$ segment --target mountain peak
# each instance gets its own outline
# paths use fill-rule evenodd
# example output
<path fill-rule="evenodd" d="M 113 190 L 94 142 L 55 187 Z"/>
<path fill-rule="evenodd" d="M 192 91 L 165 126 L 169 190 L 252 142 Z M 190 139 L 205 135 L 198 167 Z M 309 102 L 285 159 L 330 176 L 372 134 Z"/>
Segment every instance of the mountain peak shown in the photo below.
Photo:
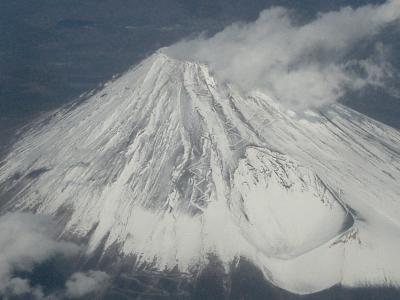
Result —
<path fill-rule="evenodd" d="M 64 225 L 64 235 L 89 240 L 88 256 L 98 249 L 105 255 L 115 249 L 120 257 L 136 256 L 138 264 L 155 263 L 159 269 L 176 267 L 185 271 L 204 265 L 209 253 L 215 255 L 228 267 L 235 257 L 244 256 L 256 264 L 270 281 L 286 289 L 300 293 L 309 293 L 340 283 L 352 285 L 363 280 L 380 283 L 389 277 L 400 282 L 400 273 L 396 261 L 398 236 L 381 236 L 379 228 L 396 228 L 400 207 L 397 203 L 400 192 L 396 179 L 400 180 L 400 161 L 397 149 L 400 137 L 398 132 L 339 105 L 335 105 L 323 113 L 317 113 L 311 118 L 295 118 L 281 110 L 274 101 L 262 93 L 244 96 L 231 85 L 220 84 L 204 64 L 176 60 L 159 51 L 73 109 L 59 111 L 49 120 L 40 122 L 14 146 L 0 167 L 0 193 L 5 199 L 1 209 L 29 210 L 54 216 Z M 365 272 L 351 273 L 348 266 L 377 256 L 380 262 L 369 265 Z M 396 256 L 379 257 L 389 245 Z M 299 270 L 309 269 L 308 275 L 299 278 Z M 379 224 L 373 231 L 369 229 L 370 224 Z M 354 258 L 355 248 L 359 256 Z"/>

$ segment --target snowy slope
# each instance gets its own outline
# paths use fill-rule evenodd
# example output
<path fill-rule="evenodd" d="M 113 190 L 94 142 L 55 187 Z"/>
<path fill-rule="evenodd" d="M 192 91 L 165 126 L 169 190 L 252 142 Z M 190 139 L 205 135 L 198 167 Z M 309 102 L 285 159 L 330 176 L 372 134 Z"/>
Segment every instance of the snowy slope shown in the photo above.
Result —
<path fill-rule="evenodd" d="M 161 53 L 157 53 L 79 105 L 58 111 L 35 125 L 11 150 L 0 166 L 0 190 L 2 210 L 29 210 L 53 216 L 65 224 L 65 235 L 89 239 L 88 255 L 99 247 L 105 252 L 112 247 L 118 249 L 120 256 L 138 255 L 138 263 L 155 262 L 160 269 L 178 267 L 183 271 L 201 268 L 210 253 L 217 255 L 226 266 L 239 256 L 245 256 L 262 269 L 267 279 L 281 287 L 297 293 L 310 293 L 341 283 L 351 286 L 362 284 L 400 284 L 400 263 L 397 256 L 400 251 L 400 133 L 338 104 L 317 112 L 309 112 L 299 115 L 280 106 L 266 95 L 260 92 L 244 95 L 230 85 L 218 83 L 205 65 L 172 59 Z"/>

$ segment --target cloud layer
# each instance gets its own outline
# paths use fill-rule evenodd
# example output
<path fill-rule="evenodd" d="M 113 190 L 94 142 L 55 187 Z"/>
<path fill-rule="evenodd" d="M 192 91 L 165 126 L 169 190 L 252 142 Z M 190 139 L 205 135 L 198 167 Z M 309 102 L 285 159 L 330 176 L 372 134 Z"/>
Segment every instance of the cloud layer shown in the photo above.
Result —
<path fill-rule="evenodd" d="M 66 283 L 66 294 L 68 298 L 79 298 L 96 291 L 102 290 L 107 287 L 109 280 L 109 276 L 105 272 L 99 271 L 92 271 L 92 270 L 85 273 L 83 272 L 79 272 L 72 274 L 68 281 Z"/>
<path fill-rule="evenodd" d="M 31 286 L 29 282 L 25 279 L 13 276 L 17 272 L 30 272 L 36 265 L 41 263 L 53 256 L 59 254 L 69 256 L 74 255 L 79 251 L 79 247 L 71 243 L 54 240 L 51 223 L 47 217 L 21 213 L 8 213 L 0 218 L 0 295 L 16 295 L 29 294 L 36 295 L 36 298 L 41 298 L 41 292 L 40 288 Z"/>
<path fill-rule="evenodd" d="M 78 298 L 93 292 L 103 289 L 110 278 L 106 273 L 98 271 L 89 271 L 85 273 L 73 273 L 65 283 L 65 289 L 49 295 L 45 295 L 41 286 L 32 285 L 27 278 L 18 276 L 18 274 L 24 273 L 31 273 L 35 267 L 57 255 L 73 258 L 80 253 L 81 248 L 76 244 L 55 239 L 54 225 L 49 217 L 24 213 L 8 213 L 0 217 L 0 298 L 8 299 L 9 297 L 22 296 L 27 299 L 51 299 Z"/>
<path fill-rule="evenodd" d="M 400 20 L 400 1 L 392 0 L 380 5 L 367 5 L 355 9 L 348 7 L 343 8 L 338 11 L 321 14 L 307 24 L 296 24 L 290 10 L 278 7 L 263 11 L 255 22 L 247 24 L 241 23 L 234 24 L 209 39 L 202 37 L 195 40 L 182 41 L 164 50 L 170 55 L 176 58 L 206 62 L 221 79 L 235 83 L 245 91 L 260 89 L 293 108 L 300 108 L 318 106 L 333 102 L 342 96 L 347 89 L 356 90 L 370 84 L 381 86 L 386 79 L 392 75 L 392 70 L 387 62 L 383 45 L 378 45 L 374 55 L 367 59 L 359 60 L 350 59 L 348 54 L 358 43 L 377 34 L 388 25 Z"/>

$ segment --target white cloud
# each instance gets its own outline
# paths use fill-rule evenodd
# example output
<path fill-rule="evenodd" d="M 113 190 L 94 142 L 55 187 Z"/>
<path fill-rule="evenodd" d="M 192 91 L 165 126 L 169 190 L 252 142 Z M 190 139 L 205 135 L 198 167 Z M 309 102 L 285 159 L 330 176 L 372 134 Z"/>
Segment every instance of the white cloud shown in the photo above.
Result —
<path fill-rule="evenodd" d="M 321 14 L 307 24 L 296 24 L 291 16 L 291 11 L 283 8 L 274 8 L 263 11 L 255 22 L 247 24 L 241 23 L 234 24 L 209 39 L 202 37 L 195 40 L 179 42 L 165 50 L 169 55 L 178 58 L 206 62 L 219 78 L 235 83 L 245 91 L 261 89 L 282 102 L 296 108 L 318 106 L 335 101 L 343 95 L 347 89 L 360 89 L 369 84 L 380 85 L 389 74 L 390 65 L 385 61 L 376 62 L 373 58 L 360 61 L 348 59 L 348 52 L 361 41 L 372 37 L 378 33 L 386 26 L 394 22 L 398 22 L 400 17 L 400 1 L 392 0 L 380 5 L 367 5 L 354 9 L 346 7 L 337 11 Z"/>
<path fill-rule="evenodd" d="M 19 278 L 14 276 L 15 272 L 20 272 L 22 271 L 31 272 L 36 265 L 41 263 L 53 256 L 59 254 L 67 256 L 74 255 L 79 251 L 79 247 L 74 244 L 53 239 L 54 232 L 52 230 L 53 227 L 49 218 L 41 216 L 23 213 L 8 213 L 0 218 L 0 295 L 19 295 L 29 293 L 37 298 L 41 297 L 40 287 L 32 287 L 26 279 Z"/>
<path fill-rule="evenodd" d="M 55 239 L 56 232 L 54 229 L 56 227 L 49 217 L 24 213 L 8 213 L 0 217 L 0 298 L 7 298 L 15 296 L 21 296 L 31 299 L 51 299 L 78 298 L 96 291 L 101 291 L 108 286 L 109 277 L 105 272 L 91 270 L 84 273 L 73 273 L 65 283 L 65 289 L 59 290 L 47 295 L 43 291 L 41 286 L 33 286 L 28 279 L 19 277 L 15 274 L 19 272 L 32 272 L 34 267 L 57 255 L 73 258 L 80 253 L 81 248 L 76 244 Z"/>
<path fill-rule="evenodd" d="M 67 297 L 72 298 L 79 298 L 89 294 L 96 291 L 100 291 L 104 289 L 108 284 L 109 280 L 109 276 L 105 272 L 97 271 L 89 271 L 85 273 L 81 272 L 73 273 L 70 278 L 66 283 L 66 293 Z"/>

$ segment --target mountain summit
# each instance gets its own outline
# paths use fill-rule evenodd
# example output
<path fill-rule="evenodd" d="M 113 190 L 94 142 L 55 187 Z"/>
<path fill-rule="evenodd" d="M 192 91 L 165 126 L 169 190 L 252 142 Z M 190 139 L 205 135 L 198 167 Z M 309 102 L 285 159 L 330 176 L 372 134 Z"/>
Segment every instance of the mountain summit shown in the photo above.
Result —
<path fill-rule="evenodd" d="M 60 110 L 37 122 L 13 147 L 0 165 L 0 193 L 2 210 L 26 210 L 52 216 L 63 225 L 63 237 L 89 240 L 88 257 L 98 252 L 115 257 L 115 262 L 134 256 L 133 268 L 150 263 L 161 270 L 177 268 L 185 272 L 202 269 L 212 254 L 227 267 L 239 257 L 245 257 L 261 269 L 267 280 L 280 287 L 299 294 L 311 293 L 340 283 L 347 286 L 363 284 L 400 284 L 400 237 L 398 233 L 400 224 L 400 132 L 338 104 L 301 114 L 288 110 L 262 92 L 244 93 L 227 83 L 219 83 L 205 65 L 173 59 L 158 52 L 80 103 Z"/>

